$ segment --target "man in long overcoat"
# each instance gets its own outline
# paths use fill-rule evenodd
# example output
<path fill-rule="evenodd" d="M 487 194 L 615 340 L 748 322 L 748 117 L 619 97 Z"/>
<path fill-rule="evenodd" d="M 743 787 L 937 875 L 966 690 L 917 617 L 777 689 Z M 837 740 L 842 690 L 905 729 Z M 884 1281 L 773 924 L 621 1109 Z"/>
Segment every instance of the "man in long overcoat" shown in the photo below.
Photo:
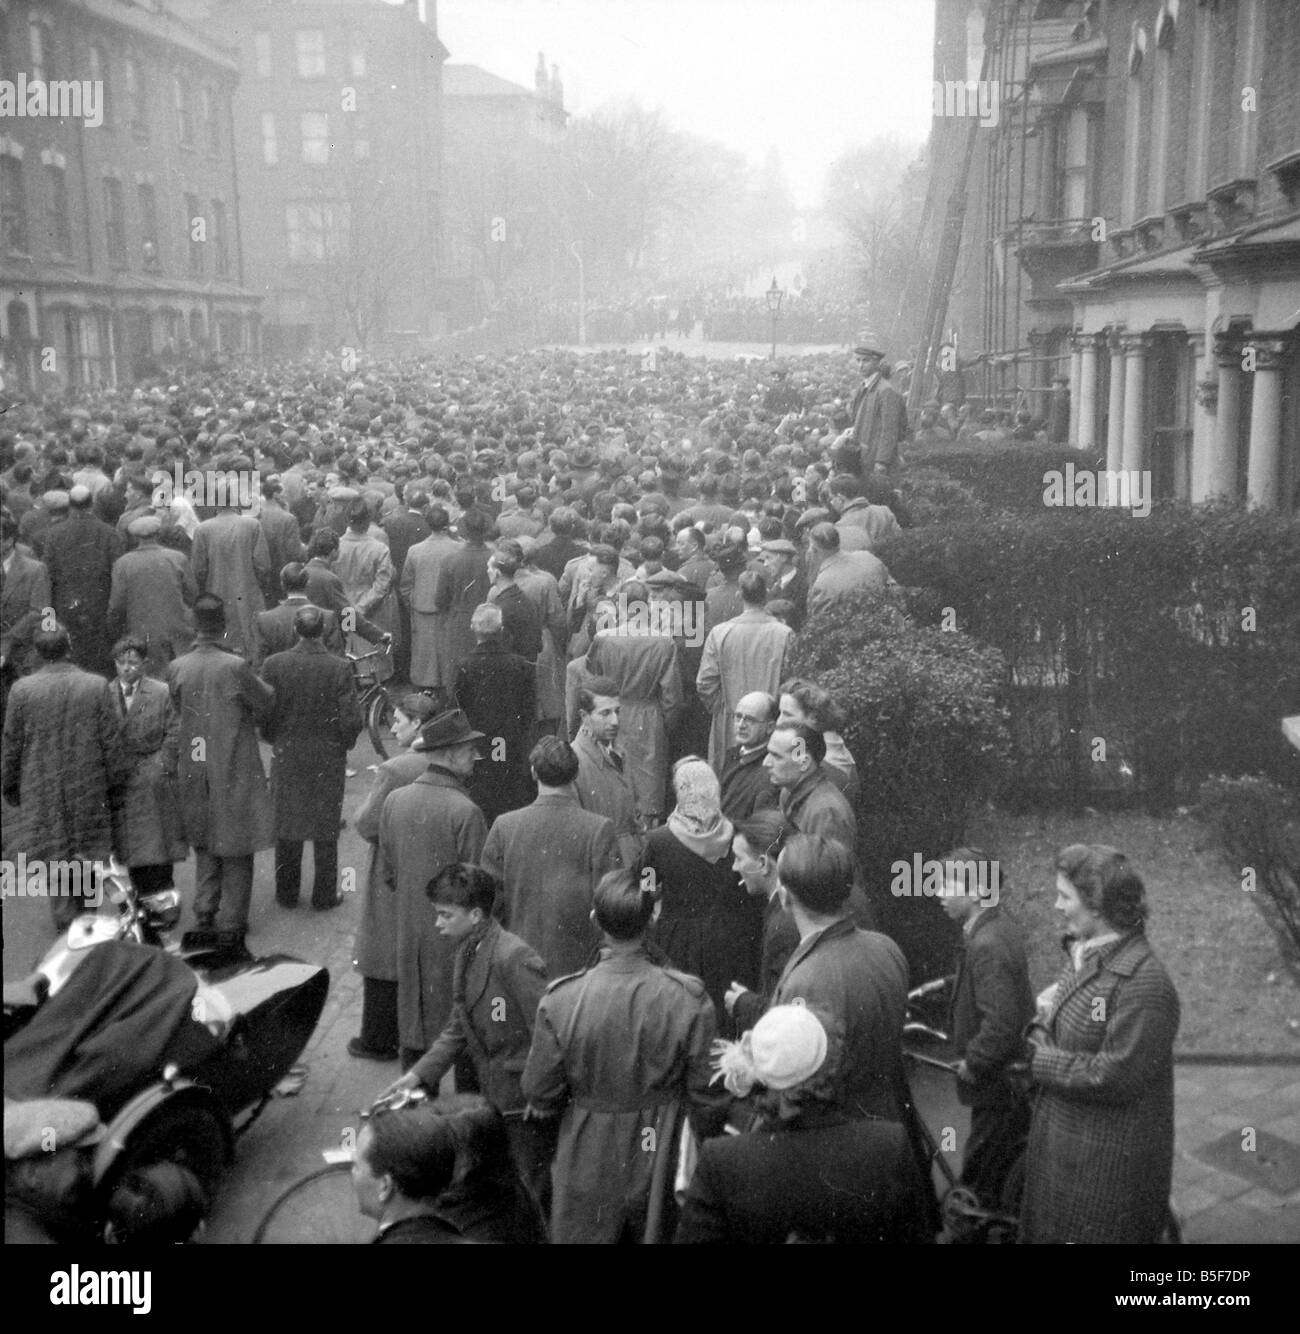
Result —
<path fill-rule="evenodd" d="M 268 479 L 262 484 L 263 501 L 258 520 L 262 527 L 266 540 L 271 573 L 267 583 L 268 604 L 276 606 L 283 596 L 278 583 L 279 573 L 288 563 L 302 561 L 305 554 L 298 521 L 282 502 L 282 484 L 279 480 Z"/>
<path fill-rule="evenodd" d="M 499 815 L 526 805 L 533 793 L 528 764 L 535 709 L 535 665 L 504 647 L 501 610 L 494 604 L 484 604 L 474 611 L 471 623 L 477 643 L 474 652 L 461 663 L 455 679 L 455 701 L 465 712 L 471 724 L 489 739 L 470 784 L 470 793 L 489 826 Z"/>
<path fill-rule="evenodd" d="M 120 746 L 121 720 L 111 698 L 109 682 L 77 668 L 70 658 L 70 639 L 65 627 L 35 630 L 32 641 L 42 665 L 36 672 L 17 681 L 10 692 L 0 751 L 0 792 L 18 812 L 6 815 L 4 835 L 7 856 L 22 851 L 30 861 L 107 860 L 114 852 L 110 799 L 125 777 Z M 54 895 L 50 898 L 56 927 L 62 931 L 88 905 L 69 897 Z"/>
<path fill-rule="evenodd" d="M 651 607 L 643 585 L 625 585 L 619 624 L 597 632 L 586 656 L 587 671 L 617 683 L 620 703 L 618 742 L 634 780 L 639 815 L 648 825 L 660 823 L 667 811 L 668 735 L 684 703 L 676 643 L 666 629 L 662 632 L 652 617 Z"/>
<path fill-rule="evenodd" d="M 439 668 L 443 671 L 442 650 L 446 652 L 446 684 L 451 686 L 460 663 L 474 650 L 474 639 L 470 621 L 475 608 L 487 601 L 491 586 L 487 565 L 491 554 L 485 542 L 489 522 L 480 510 L 470 509 L 461 516 L 459 527 L 464 543 L 439 566 L 434 593 L 434 606 L 441 619 L 441 635 L 439 649 Z"/>
<path fill-rule="evenodd" d="M 118 676 L 110 691 L 122 721 L 121 745 L 127 775 L 124 787 L 115 795 L 114 816 L 120 857 L 131 870 L 135 888 L 146 894 L 173 886 L 173 865 L 188 855 L 177 795 L 177 738 L 179 722 L 167 685 L 144 675 L 148 647 L 142 640 L 125 637 L 114 646 L 113 654 Z"/>
<path fill-rule="evenodd" d="M 160 678 L 169 662 L 194 647 L 193 606 L 198 593 L 188 559 L 179 551 L 160 545 L 161 520 L 152 514 L 134 519 L 127 532 L 139 542 L 135 549 L 120 557 L 113 566 L 108 606 L 110 628 L 116 633 L 142 640 L 148 647 L 146 670 Z"/>
<path fill-rule="evenodd" d="M 221 944 L 240 948 L 247 929 L 255 853 L 273 844 L 273 810 L 258 745 L 257 726 L 269 715 L 274 701 L 274 690 L 259 679 L 246 661 L 223 645 L 227 622 L 220 598 L 202 593 L 194 605 L 198 634 L 195 648 L 168 665 L 166 678 L 181 721 L 178 738 L 178 784 L 185 835 L 196 851 L 196 920 L 200 933 L 219 933 Z"/>
<path fill-rule="evenodd" d="M 411 481 L 401 487 L 401 505 L 383 520 L 382 525 L 388 539 L 389 551 L 397 585 L 396 608 L 398 627 L 394 657 L 395 674 L 399 680 L 410 680 L 410 670 L 412 631 L 409 600 L 401 595 L 401 581 L 410 549 L 429 537 L 431 530 L 424 512 L 429 502 L 429 497 L 423 486 Z"/>
<path fill-rule="evenodd" d="M 707 636 L 696 682 L 699 696 L 712 713 L 708 762 L 720 773 L 735 738 L 734 714 L 743 696 L 756 691 L 777 697 L 793 630 L 763 610 L 768 590 L 763 575 L 749 570 L 739 577 L 744 609 L 741 614 L 714 627 Z"/>
<path fill-rule="evenodd" d="M 361 1032 L 347 1044 L 350 1055 L 364 1059 L 395 1059 L 398 1054 L 397 993 L 397 900 L 387 876 L 378 841 L 381 815 L 388 795 L 423 775 L 429 767 L 429 755 L 414 748 L 422 726 L 437 710 L 425 695 L 399 701 L 391 728 L 393 739 L 404 749 L 377 767 L 372 787 L 354 817 L 354 829 L 371 847 L 356 936 L 354 965 L 363 978 Z"/>
<path fill-rule="evenodd" d="M 88 487 L 74 486 L 70 494 L 70 511 L 67 520 L 49 529 L 44 546 L 44 559 L 49 574 L 52 604 L 59 622 L 67 627 L 71 636 L 73 662 L 84 669 L 98 674 L 110 670 L 112 663 L 108 613 L 113 565 L 125 548 L 119 533 L 92 514 L 92 497 Z"/>
<path fill-rule="evenodd" d="M 435 595 L 441 569 L 461 545 L 449 532 L 450 519 L 445 508 L 435 504 L 428 510 L 429 536 L 409 548 L 399 581 L 399 596 L 410 612 L 412 637 L 410 679 L 418 688 L 450 691 L 454 683 L 455 665 L 451 658 L 445 620 L 437 608 Z"/>
<path fill-rule="evenodd" d="M 235 652 L 251 657 L 255 642 L 255 616 L 266 607 L 261 589 L 271 573 L 270 559 L 265 534 L 258 520 L 251 515 L 226 508 L 200 523 L 195 533 L 191 558 L 194 576 L 198 590 L 220 597 L 225 611 L 228 646 Z"/>
<path fill-rule="evenodd" d="M 603 875 L 620 864 L 614 827 L 609 818 L 581 808 L 574 787 L 580 765 L 572 747 L 558 737 L 541 738 L 528 758 L 539 792 L 531 806 L 501 815 L 490 828 L 481 864 L 502 882 L 501 918 L 507 927 L 539 952 L 552 979 L 585 967 L 600 939 L 590 917 L 594 889 Z"/>
<path fill-rule="evenodd" d="M 312 906 L 319 910 L 334 908 L 341 900 L 338 882 L 338 843 L 348 755 L 364 724 L 349 663 L 328 651 L 322 642 L 326 613 L 307 603 L 295 612 L 294 623 L 299 643 L 291 650 L 270 655 L 262 666 L 262 677 L 275 691 L 274 703 L 261 731 L 273 747 L 271 786 L 275 815 L 275 867 L 277 903 L 289 909 L 298 905 L 304 841 L 312 840 L 314 868 Z"/>
<path fill-rule="evenodd" d="M 360 615 L 368 619 L 385 634 L 393 634 L 397 626 L 395 607 L 396 598 L 393 594 L 394 570 L 387 546 L 369 534 L 370 512 L 364 500 L 357 499 L 350 512 L 348 528 L 341 538 L 333 567 L 343 585 L 345 596 Z M 387 680 L 393 672 L 391 658 L 380 657 L 372 663 L 377 680 Z M 348 651 L 357 654 L 366 652 L 365 637 L 358 630 L 349 635 Z"/>
<path fill-rule="evenodd" d="M 430 881 L 449 863 L 478 863 L 488 830 L 482 815 L 465 790 L 482 734 L 474 730 L 458 708 L 432 718 L 422 731 L 420 745 L 431 761 L 424 775 L 388 796 L 380 817 L 379 842 L 387 882 L 397 894 L 397 950 L 399 1039 L 403 1068 L 408 1068 L 430 1047 L 441 1032 L 451 1011 L 453 946 L 436 931 L 434 912 L 424 893 Z"/>
<path fill-rule="evenodd" d="M 854 352 L 863 382 L 856 392 L 850 406 L 852 423 L 848 436 L 858 448 L 861 476 L 896 470 L 900 464 L 900 446 L 907 439 L 909 431 L 905 399 L 890 383 L 884 371 L 884 354 L 871 335 L 860 335 Z"/>

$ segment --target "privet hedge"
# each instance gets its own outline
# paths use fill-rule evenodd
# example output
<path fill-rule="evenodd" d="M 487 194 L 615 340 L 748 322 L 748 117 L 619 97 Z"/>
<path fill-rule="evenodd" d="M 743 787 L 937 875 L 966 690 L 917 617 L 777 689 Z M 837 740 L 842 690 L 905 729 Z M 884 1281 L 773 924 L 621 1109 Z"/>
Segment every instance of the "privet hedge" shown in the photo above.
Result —
<path fill-rule="evenodd" d="M 1207 773 L 1263 771 L 1281 779 L 1292 762 L 1277 727 L 1279 718 L 1300 711 L 1300 523 L 1293 518 L 1243 510 L 1164 505 L 1141 519 L 1116 510 L 1048 510 L 1035 516 L 1003 514 L 909 530 L 884 545 L 879 553 L 895 578 L 909 589 L 909 607 L 918 621 L 955 628 L 1001 651 L 1003 697 L 1011 709 L 1015 760 L 1009 792 L 1023 797 L 1091 801 L 1108 792 L 1140 791 L 1156 807 L 1191 795 Z"/>
<path fill-rule="evenodd" d="M 946 966 L 949 934 L 933 899 L 897 900 L 890 894 L 891 866 L 896 859 L 935 858 L 961 841 L 971 810 L 994 790 L 1009 752 L 1004 713 L 996 698 L 1004 670 L 998 653 L 964 636 L 914 624 L 901 611 L 878 596 L 863 594 L 809 620 L 795 643 L 788 673 L 814 678 L 834 695 L 848 717 L 845 739 L 860 770 L 862 794 L 859 810 L 859 849 L 869 894 L 882 926 L 901 942 L 918 977 Z"/>
<path fill-rule="evenodd" d="M 1105 467 L 1100 458 L 1069 447 L 1025 444 L 1008 446 L 999 450 L 924 454 L 916 459 L 920 471 L 939 473 L 966 488 L 982 504 L 990 508 L 1036 515 L 1043 511 L 1044 473 L 1053 470 L 1063 472 L 1069 463 L 1077 470 Z"/>

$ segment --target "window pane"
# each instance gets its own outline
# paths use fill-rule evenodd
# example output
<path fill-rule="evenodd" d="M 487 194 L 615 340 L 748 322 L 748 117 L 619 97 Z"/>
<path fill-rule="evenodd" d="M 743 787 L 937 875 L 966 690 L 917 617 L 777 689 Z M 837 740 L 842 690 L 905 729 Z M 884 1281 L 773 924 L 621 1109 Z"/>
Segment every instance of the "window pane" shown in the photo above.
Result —
<path fill-rule="evenodd" d="M 256 32 L 254 38 L 255 64 L 257 77 L 270 77 L 272 73 L 272 58 L 271 37 L 268 32 Z"/>
<path fill-rule="evenodd" d="M 326 73 L 324 32 L 320 30 L 300 30 L 295 35 L 298 76 L 304 78 L 323 77 Z"/>
<path fill-rule="evenodd" d="M 0 240 L 5 250 L 27 251 L 26 215 L 23 185 L 22 164 L 15 158 L 6 155 L 0 157 Z"/>
<path fill-rule="evenodd" d="M 71 235 L 65 171 L 50 163 L 46 168 L 47 200 L 47 222 L 49 241 L 52 249 L 59 254 L 68 255 L 71 250 Z"/>
<path fill-rule="evenodd" d="M 125 226 L 122 188 L 120 182 L 114 178 L 107 178 L 105 182 L 105 208 L 107 249 L 110 262 L 123 268 L 126 264 Z"/>
<path fill-rule="evenodd" d="M 156 271 L 160 268 L 158 242 L 156 194 L 153 185 L 143 184 L 138 187 L 138 200 L 140 216 L 142 257 L 144 268 L 149 271 Z"/>
<path fill-rule="evenodd" d="M 263 158 L 266 165 L 272 166 L 278 164 L 278 150 L 274 115 L 270 113 L 263 113 L 261 119 L 261 126 L 263 150 Z"/>
<path fill-rule="evenodd" d="M 326 164 L 329 160 L 329 134 L 328 117 L 326 113 L 308 112 L 301 115 L 302 159 L 303 163 Z"/>

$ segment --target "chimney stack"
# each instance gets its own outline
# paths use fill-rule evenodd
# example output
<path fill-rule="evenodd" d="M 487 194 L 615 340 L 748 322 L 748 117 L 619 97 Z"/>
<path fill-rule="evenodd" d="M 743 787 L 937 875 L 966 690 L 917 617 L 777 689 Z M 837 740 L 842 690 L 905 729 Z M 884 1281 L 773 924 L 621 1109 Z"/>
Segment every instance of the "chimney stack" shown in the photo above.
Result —
<path fill-rule="evenodd" d="M 551 99 L 558 107 L 563 108 L 563 88 L 557 63 L 551 63 L 551 80 L 550 91 Z"/>
<path fill-rule="evenodd" d="M 548 81 L 544 53 L 539 51 L 535 73 L 535 89 L 538 96 L 544 98 L 549 97 Z"/>

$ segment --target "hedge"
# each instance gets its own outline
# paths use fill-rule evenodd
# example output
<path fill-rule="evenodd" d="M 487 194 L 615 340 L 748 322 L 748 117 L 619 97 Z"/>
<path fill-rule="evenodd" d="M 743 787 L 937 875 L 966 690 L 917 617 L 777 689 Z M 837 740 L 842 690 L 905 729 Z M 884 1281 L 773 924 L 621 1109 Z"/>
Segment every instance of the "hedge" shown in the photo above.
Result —
<path fill-rule="evenodd" d="M 1004 670 L 999 654 L 961 634 L 948 634 L 913 622 L 878 595 L 862 594 L 808 620 L 792 651 L 788 674 L 813 677 L 831 693 L 848 717 L 845 740 L 857 763 L 863 791 L 859 807 L 859 851 L 869 895 L 881 925 L 902 944 L 918 977 L 948 966 L 952 934 L 934 899 L 894 899 L 889 891 L 893 861 L 937 857 L 961 842 L 969 815 L 998 786 L 1009 751 L 1005 716 L 996 698 Z"/>
<path fill-rule="evenodd" d="M 1105 467 L 1100 458 L 1071 447 L 1024 444 L 991 451 L 928 453 L 918 456 L 919 470 L 938 473 L 965 487 L 982 503 L 990 508 L 1039 515 L 1043 510 L 1044 473 L 1050 470 L 1064 471 L 1067 464 L 1073 464 L 1076 470 Z"/>
<path fill-rule="evenodd" d="M 1284 516 L 1235 509 L 1164 505 L 1140 519 L 1117 510 L 1040 510 L 1039 517 L 988 514 L 975 521 L 912 529 L 890 540 L 879 552 L 895 578 L 909 589 L 908 607 L 921 622 L 960 630 L 1000 650 L 1004 698 L 1011 711 L 1015 759 L 1010 795 L 1067 800 L 1075 806 L 1108 791 L 1144 795 L 1157 807 L 1188 796 L 1209 772 L 1285 774 L 1293 762 L 1277 728 L 1280 717 L 1300 712 L 1300 523 Z"/>

